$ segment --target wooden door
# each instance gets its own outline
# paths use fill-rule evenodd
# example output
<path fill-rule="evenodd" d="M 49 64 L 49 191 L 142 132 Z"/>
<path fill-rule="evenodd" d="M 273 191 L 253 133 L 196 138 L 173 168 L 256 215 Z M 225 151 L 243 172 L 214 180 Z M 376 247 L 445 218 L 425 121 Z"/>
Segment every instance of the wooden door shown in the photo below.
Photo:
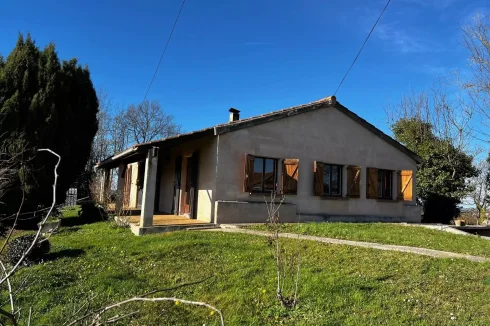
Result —
<path fill-rule="evenodd" d="M 181 184 L 182 162 L 182 156 L 178 156 L 175 161 L 174 178 L 173 198 L 172 207 L 172 213 L 176 215 L 180 214 L 179 213 L 180 196 Z"/>
<path fill-rule="evenodd" d="M 130 199 L 132 172 L 132 165 L 128 166 L 125 172 L 124 182 L 123 199 L 123 207 L 127 207 L 126 208 L 130 206 Z"/>
<path fill-rule="evenodd" d="M 196 152 L 191 157 L 187 159 L 186 176 L 186 180 L 184 192 L 183 211 L 182 213 L 192 218 L 196 218 L 196 214 L 195 209 L 197 205 L 197 189 L 198 167 L 198 153 Z"/>

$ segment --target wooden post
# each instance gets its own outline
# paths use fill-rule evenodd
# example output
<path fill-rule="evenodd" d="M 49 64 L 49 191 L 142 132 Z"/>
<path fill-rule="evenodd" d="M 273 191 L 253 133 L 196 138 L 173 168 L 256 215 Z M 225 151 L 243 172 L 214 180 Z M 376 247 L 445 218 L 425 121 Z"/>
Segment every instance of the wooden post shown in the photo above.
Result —
<path fill-rule="evenodd" d="M 103 169 L 101 177 L 100 191 L 99 198 L 100 203 L 105 204 L 107 201 L 107 196 L 110 185 L 109 186 L 110 178 L 110 169 Z"/>
<path fill-rule="evenodd" d="M 153 148 L 148 151 L 145 164 L 145 169 L 143 189 L 143 195 L 141 211 L 140 222 L 140 227 L 148 227 L 153 225 L 153 221 L 154 207 L 156 191 L 156 182 L 158 163 L 158 148 Z"/>
<path fill-rule="evenodd" d="M 125 164 L 121 162 L 119 166 L 118 173 L 117 189 L 116 200 L 116 214 L 120 214 L 118 213 L 122 211 L 123 206 L 124 187 L 125 181 L 124 176 L 124 172 Z"/>

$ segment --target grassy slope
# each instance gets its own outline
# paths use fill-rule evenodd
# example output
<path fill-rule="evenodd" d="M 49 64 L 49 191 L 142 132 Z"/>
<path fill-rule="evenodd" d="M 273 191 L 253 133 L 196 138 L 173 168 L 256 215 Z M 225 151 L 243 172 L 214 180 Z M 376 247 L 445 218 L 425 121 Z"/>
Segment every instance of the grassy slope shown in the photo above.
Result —
<path fill-rule="evenodd" d="M 265 239 L 248 235 L 213 232 L 192 232 L 186 231 L 140 237 L 133 236 L 127 229 L 113 229 L 105 222 L 63 228 L 60 233 L 52 237 L 52 256 L 43 264 L 22 270 L 16 277 L 17 282 L 28 273 L 34 276 L 31 286 L 18 296 L 18 304 L 23 307 L 34 306 L 34 325 L 62 325 L 75 306 L 79 306 L 90 293 L 98 295 L 91 302 L 94 307 L 155 289 L 198 280 L 215 273 L 215 279 L 197 285 L 166 292 L 165 295 L 205 301 L 222 309 L 228 325 L 265 325 L 272 324 L 301 325 L 443 325 L 450 324 L 473 325 L 486 325 L 490 319 L 490 304 L 489 265 L 449 259 L 436 259 L 400 253 L 386 252 L 352 247 L 304 242 L 300 307 L 294 311 L 280 310 L 274 298 L 274 268 Z M 217 319 L 205 308 L 194 308 L 166 303 L 144 305 L 143 312 L 145 316 L 134 319 L 131 325 L 217 325 Z M 134 306 L 125 308 L 126 312 L 137 310 Z M 451 322 L 451 312 L 457 319 Z"/>
<path fill-rule="evenodd" d="M 288 232 L 342 239 L 372 242 L 420 247 L 439 250 L 483 256 L 490 257 L 490 241 L 474 236 L 468 236 L 453 234 L 446 232 L 438 231 L 415 226 L 380 223 L 302 223 L 300 224 L 287 224 L 283 225 L 283 231 Z M 248 227 L 255 229 L 264 230 L 268 229 L 262 224 Z"/>

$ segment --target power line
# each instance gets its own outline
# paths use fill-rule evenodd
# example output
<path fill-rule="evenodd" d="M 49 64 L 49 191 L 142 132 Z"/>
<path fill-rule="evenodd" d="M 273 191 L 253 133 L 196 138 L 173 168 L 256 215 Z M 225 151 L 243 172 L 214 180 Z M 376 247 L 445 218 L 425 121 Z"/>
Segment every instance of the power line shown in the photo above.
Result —
<path fill-rule="evenodd" d="M 366 38 L 355 58 L 338 86 L 334 94 L 335 96 L 338 91 L 346 78 L 348 74 L 354 65 L 359 56 L 368 40 L 375 28 L 377 24 L 381 18 L 391 1 L 392 0 L 388 0 L 388 1 L 369 33 Z"/>
<path fill-rule="evenodd" d="M 162 53 L 159 61 L 152 78 L 150 82 L 149 86 L 144 97 L 143 102 L 145 101 L 150 90 L 157 73 L 161 63 L 171 39 L 178 21 L 186 1 L 187 0 L 183 0 L 180 9 L 176 18 L 174 24 L 167 40 L 166 44 Z"/>

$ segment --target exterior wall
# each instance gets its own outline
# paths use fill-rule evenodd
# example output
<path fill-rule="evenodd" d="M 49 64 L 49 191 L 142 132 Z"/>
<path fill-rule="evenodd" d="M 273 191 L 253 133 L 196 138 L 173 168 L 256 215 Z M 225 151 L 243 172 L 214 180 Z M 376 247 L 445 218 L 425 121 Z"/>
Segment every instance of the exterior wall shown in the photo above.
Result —
<path fill-rule="evenodd" d="M 176 147 L 160 149 L 160 173 L 159 210 L 161 212 L 170 214 L 173 200 L 175 167 L 176 157 L 183 156 L 181 179 L 180 203 L 181 207 L 186 178 L 186 157 L 199 150 L 199 162 L 197 188 L 197 205 L 196 210 L 198 219 L 208 222 L 213 222 L 214 218 L 214 199 L 216 172 L 217 148 L 217 137 L 209 137 L 185 143 Z"/>
<path fill-rule="evenodd" d="M 237 217 L 240 217 L 239 223 L 265 223 L 268 215 L 263 213 L 268 211 L 267 210 L 266 204 L 262 202 L 249 202 L 227 201 L 216 201 L 216 216 L 219 216 L 219 224 L 230 224 L 237 223 Z M 281 222 L 297 222 L 296 205 L 292 204 L 283 204 L 280 209 L 280 218 Z"/>
<path fill-rule="evenodd" d="M 408 156 L 333 107 L 329 107 L 223 134 L 218 136 L 218 163 L 216 189 L 216 199 L 222 201 L 253 202 L 264 202 L 264 195 L 247 193 L 243 191 L 245 155 L 250 154 L 281 159 L 286 158 L 299 159 L 298 195 L 287 195 L 286 203 L 295 204 L 302 220 L 314 220 L 345 216 L 360 220 L 364 218 L 412 222 L 420 221 L 420 210 L 415 205 L 415 201 L 383 201 L 372 199 L 366 199 L 366 185 L 367 167 L 392 170 L 411 170 L 416 172 L 416 162 Z M 343 165 L 343 193 L 346 193 L 346 165 L 361 165 L 360 198 L 356 199 L 352 198 L 329 199 L 313 196 L 314 183 L 313 170 L 314 161 Z M 393 173 L 393 195 L 396 199 L 396 173 Z M 251 219 L 246 216 L 235 216 L 236 222 Z M 279 164 L 278 179 L 281 175 L 281 164 Z M 217 223 L 220 223 L 221 215 L 217 215 Z M 249 214 L 258 214 L 253 209 Z M 263 213 L 265 219 L 266 209 Z"/>

